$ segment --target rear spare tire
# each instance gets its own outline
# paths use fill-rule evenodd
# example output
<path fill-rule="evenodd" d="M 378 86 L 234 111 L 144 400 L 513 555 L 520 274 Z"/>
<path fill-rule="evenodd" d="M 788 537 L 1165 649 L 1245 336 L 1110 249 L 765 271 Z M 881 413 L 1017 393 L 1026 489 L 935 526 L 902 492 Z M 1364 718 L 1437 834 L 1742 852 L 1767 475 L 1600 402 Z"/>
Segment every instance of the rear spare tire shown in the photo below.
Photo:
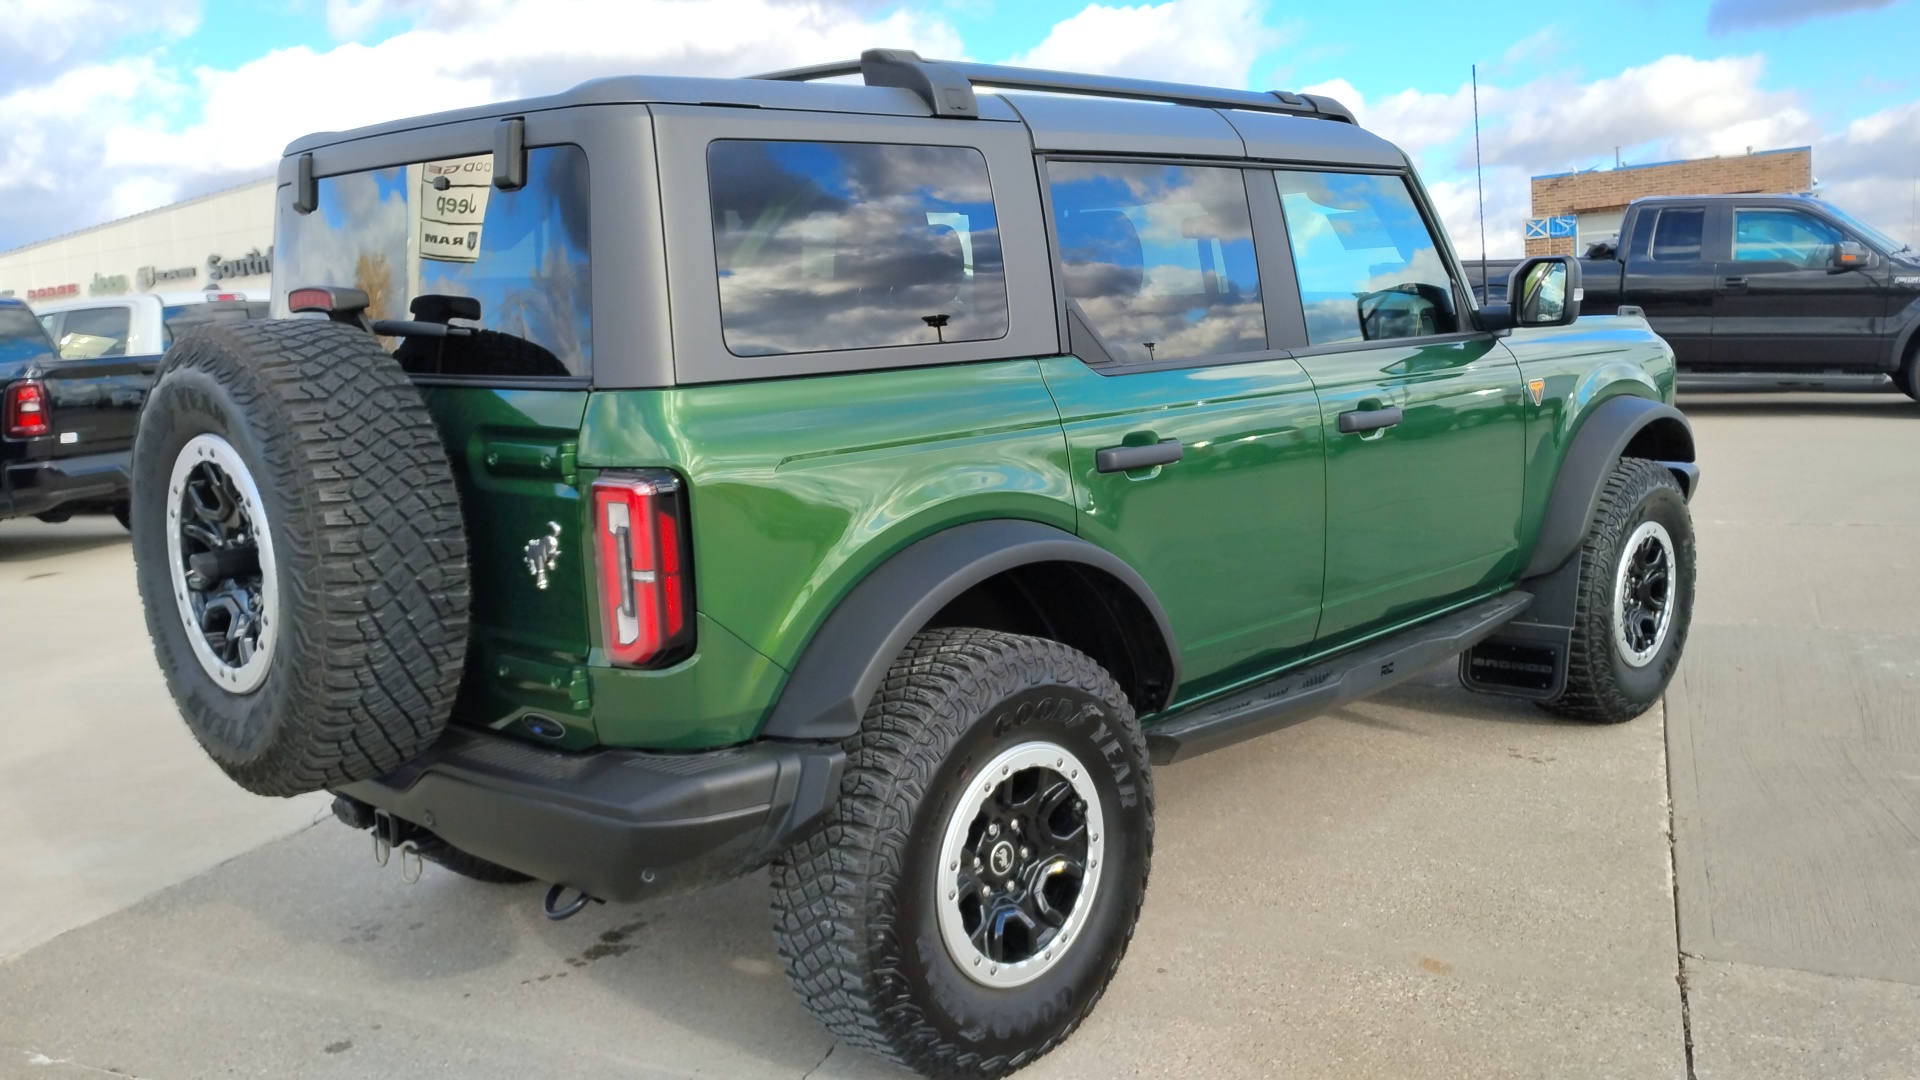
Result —
<path fill-rule="evenodd" d="M 262 795 L 292 795 L 381 776 L 436 740 L 448 720 L 465 661 L 470 587 L 466 544 L 453 472 L 422 397 L 395 360 L 366 332 L 330 322 L 286 320 L 211 324 L 182 333 L 168 353 L 142 412 L 134 456 L 132 533 L 137 579 L 159 665 L 188 726 L 215 762 L 239 785 Z"/>

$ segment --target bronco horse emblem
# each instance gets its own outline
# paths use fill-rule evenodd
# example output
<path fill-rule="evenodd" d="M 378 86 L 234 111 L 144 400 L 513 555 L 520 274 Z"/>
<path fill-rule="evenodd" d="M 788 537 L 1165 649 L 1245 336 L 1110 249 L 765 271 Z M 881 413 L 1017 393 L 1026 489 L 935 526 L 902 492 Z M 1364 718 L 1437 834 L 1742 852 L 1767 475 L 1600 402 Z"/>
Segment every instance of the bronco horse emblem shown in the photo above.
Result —
<path fill-rule="evenodd" d="M 550 534 L 533 539 L 526 544 L 524 551 L 524 560 L 530 574 L 534 576 L 537 589 L 545 590 L 548 586 L 548 575 L 553 568 L 561 551 L 560 543 L 561 527 L 558 523 L 549 522 Z"/>

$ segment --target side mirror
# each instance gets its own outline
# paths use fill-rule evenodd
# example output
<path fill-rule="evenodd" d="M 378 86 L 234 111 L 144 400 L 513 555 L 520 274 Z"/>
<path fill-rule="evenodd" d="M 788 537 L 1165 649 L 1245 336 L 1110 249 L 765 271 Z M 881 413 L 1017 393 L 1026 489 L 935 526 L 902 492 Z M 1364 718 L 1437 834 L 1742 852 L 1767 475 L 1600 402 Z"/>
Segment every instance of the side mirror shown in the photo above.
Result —
<path fill-rule="evenodd" d="M 1835 245 L 1831 258 L 1831 268 L 1836 271 L 1841 271 L 1862 268 L 1870 263 L 1871 253 L 1869 248 L 1861 242 L 1850 240 L 1844 240 Z"/>
<path fill-rule="evenodd" d="M 1583 293 L 1581 269 L 1578 260 L 1568 256 L 1542 256 L 1525 260 L 1510 274 L 1507 297 L 1512 308 L 1512 324 L 1521 327 L 1565 326 L 1573 323 L 1579 316 Z"/>

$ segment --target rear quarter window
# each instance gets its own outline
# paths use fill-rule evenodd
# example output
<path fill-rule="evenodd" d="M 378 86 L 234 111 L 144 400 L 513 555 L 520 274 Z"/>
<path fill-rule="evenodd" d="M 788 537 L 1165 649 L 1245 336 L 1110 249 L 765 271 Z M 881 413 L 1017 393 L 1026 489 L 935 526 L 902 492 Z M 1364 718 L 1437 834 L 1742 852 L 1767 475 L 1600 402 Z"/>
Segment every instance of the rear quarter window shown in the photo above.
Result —
<path fill-rule="evenodd" d="M 528 183 L 516 191 L 491 187 L 491 153 L 323 178 L 318 183 L 318 207 L 308 215 L 281 210 L 275 272 L 276 301 L 283 311 L 287 291 L 304 286 L 354 287 L 369 295 L 369 318 L 447 321 L 445 296 L 479 300 L 483 333 L 463 338 L 409 338 L 389 343 L 406 369 L 416 374 L 519 378 L 584 376 L 591 372 L 592 352 L 587 160 L 579 146 L 536 147 L 528 152 Z"/>
<path fill-rule="evenodd" d="M 727 351 L 739 357 L 996 339 L 1008 333 L 1008 304 L 998 225 L 985 157 L 970 147 L 788 141 L 719 140 L 709 145 L 708 168 L 722 326 Z"/>

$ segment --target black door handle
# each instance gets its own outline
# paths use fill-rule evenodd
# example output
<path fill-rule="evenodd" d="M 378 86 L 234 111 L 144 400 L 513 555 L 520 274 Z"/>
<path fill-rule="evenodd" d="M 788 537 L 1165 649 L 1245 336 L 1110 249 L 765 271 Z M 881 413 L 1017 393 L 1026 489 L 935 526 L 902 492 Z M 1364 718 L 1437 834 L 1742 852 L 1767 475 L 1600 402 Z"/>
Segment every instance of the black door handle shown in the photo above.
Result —
<path fill-rule="evenodd" d="M 1338 430 L 1342 433 L 1358 433 L 1378 430 L 1397 425 L 1403 420 L 1402 410 L 1398 407 L 1388 407 L 1372 410 L 1354 410 L 1341 413 L 1338 417 Z"/>
<path fill-rule="evenodd" d="M 1744 276 L 1731 276 L 1722 279 L 1722 287 L 1730 289 L 1745 289 L 1748 285 L 1748 279 Z"/>
<path fill-rule="evenodd" d="M 1122 472 L 1153 467 L 1178 462 L 1183 457 L 1183 444 L 1177 439 L 1166 439 L 1157 443 L 1139 446 L 1119 446 L 1097 450 L 1095 459 L 1097 471 L 1101 473 Z"/>

